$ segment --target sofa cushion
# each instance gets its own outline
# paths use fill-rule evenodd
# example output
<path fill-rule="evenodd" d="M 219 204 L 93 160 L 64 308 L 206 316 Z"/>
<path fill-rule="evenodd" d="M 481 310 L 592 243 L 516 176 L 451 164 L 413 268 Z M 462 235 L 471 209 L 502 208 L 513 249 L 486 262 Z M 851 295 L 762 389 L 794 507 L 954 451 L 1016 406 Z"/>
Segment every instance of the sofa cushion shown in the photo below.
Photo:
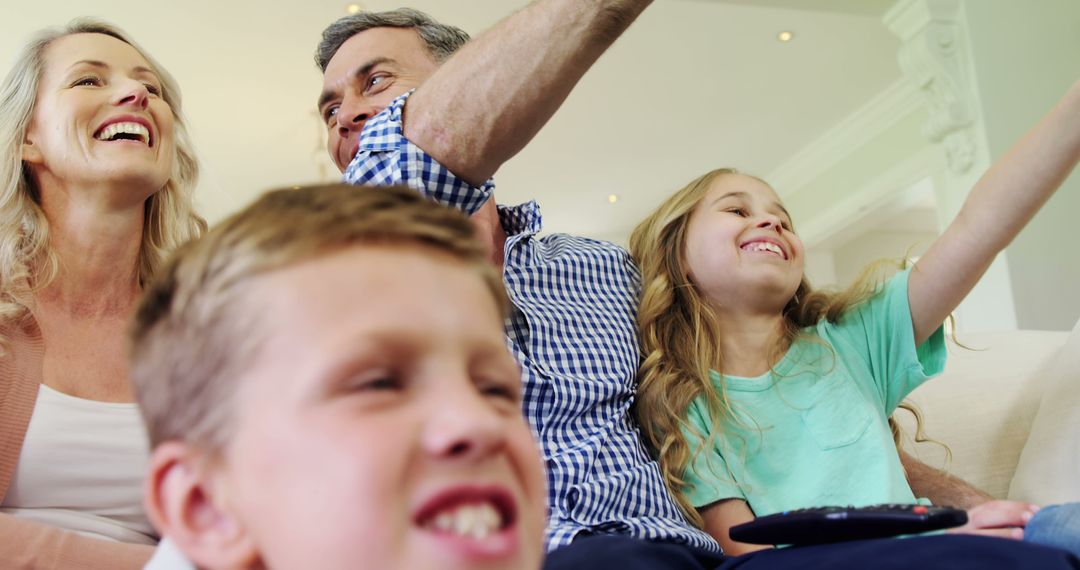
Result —
<path fill-rule="evenodd" d="M 945 470 L 1002 499 L 1007 495 L 1016 465 L 1040 401 L 1043 377 L 1068 336 L 1066 332 L 1040 331 L 1007 331 L 999 332 L 959 333 L 958 340 L 974 350 L 962 348 L 950 343 L 948 362 L 944 373 L 923 385 L 908 398 L 923 411 L 927 435 L 948 445 L 953 456 L 947 461 L 944 448 L 931 442 L 915 444 L 909 439 L 914 435 L 914 423 L 907 412 L 897 411 L 897 418 L 906 431 L 905 449 L 928 464 Z"/>
<path fill-rule="evenodd" d="M 1023 449 L 1009 492 L 1009 497 L 1041 504 L 1049 504 L 1080 501 L 1080 323 L 1078 323 L 1055 360 L 1046 379 L 1046 385 L 1026 444 Z"/>

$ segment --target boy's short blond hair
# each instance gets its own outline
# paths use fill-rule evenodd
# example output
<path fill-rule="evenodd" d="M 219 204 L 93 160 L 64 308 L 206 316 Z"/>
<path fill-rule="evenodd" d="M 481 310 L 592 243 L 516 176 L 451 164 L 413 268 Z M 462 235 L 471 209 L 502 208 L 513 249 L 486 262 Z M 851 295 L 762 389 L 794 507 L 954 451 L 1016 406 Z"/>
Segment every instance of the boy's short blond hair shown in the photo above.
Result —
<path fill-rule="evenodd" d="M 459 212 L 431 202 L 412 189 L 396 187 L 369 188 L 337 184 L 271 191 L 247 208 L 220 223 L 205 236 L 178 249 L 147 289 L 138 307 L 131 335 L 131 377 L 153 448 L 167 440 L 183 441 L 214 455 L 222 450 L 229 438 L 236 382 L 263 341 L 259 308 L 245 297 L 245 283 L 263 274 L 355 246 L 405 247 L 460 261 L 481 276 L 504 315 L 509 305 L 501 280 L 473 233 L 473 223 Z"/>

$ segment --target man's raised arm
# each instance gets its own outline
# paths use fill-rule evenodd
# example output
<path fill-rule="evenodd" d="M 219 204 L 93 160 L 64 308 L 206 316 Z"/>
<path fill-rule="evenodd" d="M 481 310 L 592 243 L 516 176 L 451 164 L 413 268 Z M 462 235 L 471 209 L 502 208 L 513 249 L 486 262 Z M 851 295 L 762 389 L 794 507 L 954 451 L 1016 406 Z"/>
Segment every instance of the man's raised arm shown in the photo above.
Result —
<path fill-rule="evenodd" d="M 648 0 L 538 0 L 502 21 L 464 46 L 438 69 L 409 99 L 404 112 L 404 133 L 407 138 L 459 177 L 478 186 L 491 177 L 500 166 L 522 149 L 551 117 L 586 71 L 652 1 Z"/>

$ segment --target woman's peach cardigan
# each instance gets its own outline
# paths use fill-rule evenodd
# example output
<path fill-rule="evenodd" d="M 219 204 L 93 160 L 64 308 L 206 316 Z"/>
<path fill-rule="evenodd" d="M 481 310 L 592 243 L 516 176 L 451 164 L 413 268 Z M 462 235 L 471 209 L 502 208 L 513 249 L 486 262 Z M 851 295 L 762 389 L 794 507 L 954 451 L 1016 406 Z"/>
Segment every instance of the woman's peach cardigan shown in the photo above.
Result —
<path fill-rule="evenodd" d="M 154 551 L 150 546 L 112 542 L 90 538 L 57 528 L 0 514 L 0 569 L 131 570 L 142 568 Z M 31 323 L 21 327 L 3 327 L 0 331 L 6 341 L 0 361 L 0 502 L 5 496 L 18 461 L 24 438 L 35 404 L 42 378 L 44 344 L 35 324 Z"/>

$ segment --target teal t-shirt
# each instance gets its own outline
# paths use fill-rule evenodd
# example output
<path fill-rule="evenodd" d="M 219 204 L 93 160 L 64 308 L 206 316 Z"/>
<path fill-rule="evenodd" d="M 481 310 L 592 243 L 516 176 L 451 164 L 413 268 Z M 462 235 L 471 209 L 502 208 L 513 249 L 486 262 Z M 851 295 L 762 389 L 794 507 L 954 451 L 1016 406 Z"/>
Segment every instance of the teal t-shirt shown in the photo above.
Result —
<path fill-rule="evenodd" d="M 730 497 L 745 500 L 757 516 L 801 508 L 828 505 L 861 505 L 916 502 L 898 458 L 887 418 L 910 392 L 943 369 L 946 355 L 941 327 L 921 346 L 916 349 L 907 291 L 909 270 L 896 275 L 872 298 L 851 310 L 836 324 L 825 321 L 803 331 L 814 338 L 797 340 L 771 372 L 756 378 L 713 375 L 713 389 L 724 390 L 738 425 L 725 424 L 707 448 L 693 456 L 686 473 L 689 500 L 699 508 Z M 698 398 L 688 410 L 688 421 L 701 434 L 709 434 L 712 425 L 704 399 Z M 700 446 L 702 438 L 685 429 L 692 450 Z"/>

